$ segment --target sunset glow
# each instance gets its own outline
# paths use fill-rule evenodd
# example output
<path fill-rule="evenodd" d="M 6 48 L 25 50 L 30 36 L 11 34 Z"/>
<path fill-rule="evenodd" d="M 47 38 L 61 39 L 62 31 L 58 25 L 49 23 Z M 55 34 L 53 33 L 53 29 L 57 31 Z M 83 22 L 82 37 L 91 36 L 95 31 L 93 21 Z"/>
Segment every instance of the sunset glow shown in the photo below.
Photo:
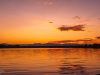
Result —
<path fill-rule="evenodd" d="M 19 44 L 25 44 L 40 43 L 44 43 L 57 41 L 70 40 L 78 40 L 83 39 L 81 40 L 87 39 L 85 38 L 91 39 L 92 43 L 100 43 L 100 38 L 97 37 L 100 37 L 100 0 L 0 0 L 0 43 Z M 64 27 L 65 25 L 65 29 Z"/>

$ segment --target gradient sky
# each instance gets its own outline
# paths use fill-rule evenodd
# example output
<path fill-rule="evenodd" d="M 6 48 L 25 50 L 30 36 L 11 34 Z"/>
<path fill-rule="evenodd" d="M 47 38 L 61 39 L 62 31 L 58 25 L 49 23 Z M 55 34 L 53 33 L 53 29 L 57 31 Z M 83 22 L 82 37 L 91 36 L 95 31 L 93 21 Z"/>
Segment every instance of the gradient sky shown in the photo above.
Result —
<path fill-rule="evenodd" d="M 75 40 L 89 38 L 96 42 L 100 41 L 100 40 L 95 38 L 100 36 L 100 0 L 0 0 L 0 43 L 10 43 L 14 44 L 18 43 L 44 43 L 53 41 L 70 40 Z M 65 31 L 61 31 L 57 28 L 63 26 L 76 26 L 79 25 L 84 25 L 84 31 L 75 31 L 71 30 Z"/>

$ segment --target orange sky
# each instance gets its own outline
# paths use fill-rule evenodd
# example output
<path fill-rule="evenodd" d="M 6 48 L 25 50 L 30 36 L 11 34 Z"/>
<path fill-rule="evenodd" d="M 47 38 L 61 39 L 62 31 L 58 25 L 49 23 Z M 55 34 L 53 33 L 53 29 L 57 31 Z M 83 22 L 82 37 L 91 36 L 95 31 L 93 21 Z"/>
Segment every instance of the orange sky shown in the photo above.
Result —
<path fill-rule="evenodd" d="M 44 43 L 53 41 L 68 40 L 75 40 L 89 38 L 94 40 L 94 42 L 96 42 L 100 41 L 100 40 L 95 38 L 96 37 L 100 36 L 100 8 L 99 10 L 100 4 L 100 0 L 0 0 L 0 43 L 10 43 L 14 44 L 19 43 L 40 43 Z M 64 25 L 65 26 L 71 27 L 79 25 L 84 25 L 84 31 L 82 31 L 76 30 L 78 31 L 68 30 L 62 31 L 58 29 L 60 27 Z"/>

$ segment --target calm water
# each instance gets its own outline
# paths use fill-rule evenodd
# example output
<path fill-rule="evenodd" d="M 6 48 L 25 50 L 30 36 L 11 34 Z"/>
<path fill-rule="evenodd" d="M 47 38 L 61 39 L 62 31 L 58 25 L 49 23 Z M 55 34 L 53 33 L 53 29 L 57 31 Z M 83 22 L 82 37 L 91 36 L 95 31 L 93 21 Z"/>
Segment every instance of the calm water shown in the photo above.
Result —
<path fill-rule="evenodd" d="M 79 48 L 81 49 L 73 48 L 55 48 L 57 49 L 52 48 L 52 49 L 48 48 L 42 49 L 44 48 L 37 49 L 39 48 L 11 48 L 7 49 L 7 48 L 5 49 L 0 49 L 0 75 L 95 75 L 100 74 L 100 49 L 85 49 Z"/>

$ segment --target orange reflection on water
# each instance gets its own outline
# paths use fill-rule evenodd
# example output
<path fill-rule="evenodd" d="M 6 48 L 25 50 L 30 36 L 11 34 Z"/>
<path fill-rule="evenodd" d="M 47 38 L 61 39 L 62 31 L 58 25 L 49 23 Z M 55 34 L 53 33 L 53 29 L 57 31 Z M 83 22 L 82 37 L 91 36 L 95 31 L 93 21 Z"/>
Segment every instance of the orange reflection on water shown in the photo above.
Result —
<path fill-rule="evenodd" d="M 74 74 L 79 74 L 84 73 L 84 75 L 88 74 L 88 75 L 92 73 L 92 74 L 94 73 L 98 73 L 100 70 L 100 49 L 87 49 L 77 48 L 79 49 L 75 48 L 55 48 L 57 49 L 51 48 L 44 48 L 46 49 L 40 48 L 41 49 L 35 48 L 37 49 L 31 48 L 11 48 L 7 49 L 0 49 L 0 69 L 5 71 L 5 75 L 10 73 L 10 75 L 15 75 L 13 74 L 20 75 L 23 73 L 23 75 L 28 74 L 30 75 L 30 72 L 32 75 L 36 74 L 34 75 L 41 75 L 39 74 L 48 75 L 54 75 L 71 74 L 71 75 Z"/>

